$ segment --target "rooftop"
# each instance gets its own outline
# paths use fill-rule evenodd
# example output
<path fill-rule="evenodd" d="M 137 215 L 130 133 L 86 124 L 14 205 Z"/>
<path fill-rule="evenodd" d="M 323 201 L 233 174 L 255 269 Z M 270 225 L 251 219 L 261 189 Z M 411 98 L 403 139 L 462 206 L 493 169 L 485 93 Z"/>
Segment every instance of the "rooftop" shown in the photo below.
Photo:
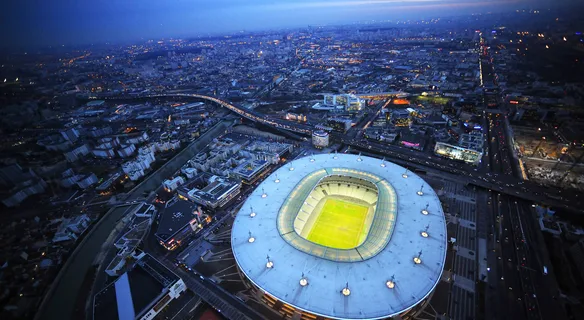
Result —
<path fill-rule="evenodd" d="M 241 164 L 233 170 L 234 172 L 235 173 L 249 180 L 250 180 L 260 171 L 266 168 L 268 164 L 267 161 L 263 160 L 251 160 L 245 162 Z"/>
<path fill-rule="evenodd" d="M 446 254 L 446 225 L 440 201 L 430 186 L 418 176 L 395 164 L 373 158 L 347 154 L 324 154 L 299 159 L 286 164 L 261 183 L 249 197 L 234 221 L 232 232 L 232 245 L 237 264 L 248 279 L 267 293 L 288 304 L 311 313 L 331 318 L 344 319 L 379 319 L 399 314 L 418 304 L 432 292 L 440 279 L 444 266 Z M 312 175 L 321 175 L 324 170 L 331 174 L 359 177 L 385 187 L 386 191 L 380 191 L 378 213 L 390 216 L 395 209 L 395 223 L 372 230 L 364 245 L 373 238 L 370 249 L 360 256 L 359 248 L 344 250 L 329 248 L 307 241 L 308 249 L 301 243 L 290 244 L 290 238 L 298 234 L 294 231 L 284 234 L 277 228 L 284 205 L 289 205 L 290 197 L 301 198 L 299 186 L 303 180 Z"/>
<path fill-rule="evenodd" d="M 165 241 L 169 239 L 186 225 L 194 218 L 193 211 L 196 205 L 188 201 L 181 200 L 177 200 L 174 202 L 171 200 L 160 214 L 161 216 L 156 234 L 157 237 Z"/>
<path fill-rule="evenodd" d="M 215 176 L 211 176 L 205 173 L 204 173 L 188 181 L 183 185 L 178 188 L 179 194 L 195 199 L 208 202 L 214 202 L 218 201 L 227 193 L 236 188 L 239 184 L 238 182 L 232 179 L 226 179 Z M 200 186 L 205 185 L 204 187 Z M 197 188 L 201 187 L 201 189 Z"/>
<path fill-rule="evenodd" d="M 177 276 L 149 255 L 145 255 L 136 263 L 135 267 L 121 276 L 101 291 L 95 295 L 94 302 L 94 320 L 134 319 L 139 316 L 161 295 L 165 293 L 164 289 L 167 288 L 179 279 Z"/>

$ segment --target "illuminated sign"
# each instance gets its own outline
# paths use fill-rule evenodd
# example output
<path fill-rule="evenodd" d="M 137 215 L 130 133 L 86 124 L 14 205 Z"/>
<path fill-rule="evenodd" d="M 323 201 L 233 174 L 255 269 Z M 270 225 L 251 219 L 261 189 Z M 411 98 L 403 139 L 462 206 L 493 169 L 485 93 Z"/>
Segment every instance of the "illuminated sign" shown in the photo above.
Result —
<path fill-rule="evenodd" d="M 405 141 L 402 141 L 402 144 L 408 147 L 418 147 L 421 145 L 418 143 L 413 143 Z"/>

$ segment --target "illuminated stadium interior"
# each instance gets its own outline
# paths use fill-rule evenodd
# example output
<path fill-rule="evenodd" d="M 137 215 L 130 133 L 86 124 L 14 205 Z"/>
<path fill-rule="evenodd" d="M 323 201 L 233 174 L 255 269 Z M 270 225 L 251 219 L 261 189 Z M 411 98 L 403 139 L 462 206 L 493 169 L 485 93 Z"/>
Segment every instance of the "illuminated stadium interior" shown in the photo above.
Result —
<path fill-rule="evenodd" d="M 319 257 L 336 261 L 358 261 L 373 256 L 383 249 L 389 240 L 395 218 L 395 192 L 389 184 L 378 176 L 358 170 L 343 168 L 324 168 L 312 172 L 299 182 L 281 207 L 278 222 L 278 228 L 283 238 L 295 248 Z M 372 236 L 368 236 L 371 230 L 375 231 Z"/>
<path fill-rule="evenodd" d="M 275 309 L 286 319 L 383 319 L 400 315 L 401 319 L 411 319 L 424 309 L 441 277 L 446 257 L 446 225 L 440 201 L 435 193 L 423 179 L 396 164 L 373 158 L 347 154 L 322 154 L 292 161 L 281 167 L 264 180 L 250 195 L 235 218 L 231 234 L 231 243 L 238 270 L 244 282 L 267 305 Z"/>
<path fill-rule="evenodd" d="M 327 247 L 341 249 L 352 249 L 359 246 L 365 241 L 373 219 L 377 200 L 377 187 L 369 181 L 340 176 L 326 176 L 314 187 L 306 199 L 294 221 L 294 230 L 302 237 L 314 243 Z"/>

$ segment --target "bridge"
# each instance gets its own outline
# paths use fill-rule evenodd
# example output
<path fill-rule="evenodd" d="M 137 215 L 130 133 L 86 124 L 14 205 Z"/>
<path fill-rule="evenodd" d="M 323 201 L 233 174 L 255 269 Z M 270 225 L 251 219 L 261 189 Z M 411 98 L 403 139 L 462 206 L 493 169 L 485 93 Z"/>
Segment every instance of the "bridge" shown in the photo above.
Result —
<path fill-rule="evenodd" d="M 220 312 L 221 314 L 229 319 L 241 320 L 266 319 L 265 315 L 259 313 L 249 306 L 216 284 L 204 279 L 194 276 L 183 269 L 178 267 L 166 258 L 162 257 L 158 257 L 159 261 L 169 269 L 174 271 L 184 282 L 187 287 L 194 292 L 210 305 Z"/>
<path fill-rule="evenodd" d="M 577 193 L 573 194 L 563 194 L 562 190 L 554 189 L 549 189 L 534 182 L 527 180 L 520 180 L 510 175 L 498 174 L 487 175 L 474 170 L 469 165 L 457 163 L 443 159 L 425 156 L 416 151 L 401 147 L 384 145 L 375 143 L 364 143 L 357 140 L 344 138 L 338 138 L 341 142 L 358 150 L 385 156 L 392 159 L 401 160 L 405 166 L 414 166 L 423 170 L 425 168 L 452 174 L 456 176 L 458 181 L 488 189 L 538 203 L 559 208 L 563 208 L 578 212 L 582 212 L 583 205 L 582 200 Z"/>
<path fill-rule="evenodd" d="M 277 119 L 271 119 L 262 113 L 252 110 L 236 106 L 229 102 L 215 97 L 197 94 L 179 93 L 173 94 L 162 94 L 131 97 L 109 97 L 104 99 L 117 99 L 150 98 L 170 98 L 183 97 L 200 99 L 210 101 L 219 105 L 251 121 L 274 127 L 279 129 L 286 130 L 305 135 L 312 135 L 313 128 L 310 126 L 299 124 Z"/>
<path fill-rule="evenodd" d="M 506 175 L 491 175 L 476 172 L 469 166 L 465 164 L 454 163 L 445 159 L 437 159 L 417 151 L 392 145 L 384 145 L 372 142 L 365 143 L 356 139 L 352 139 L 337 133 L 331 133 L 332 138 L 354 148 L 400 160 L 406 161 L 406 165 L 412 164 L 457 175 L 462 180 L 474 185 L 550 206 L 581 212 L 584 204 L 578 193 L 567 194 L 558 189 L 549 189 L 531 181 L 525 181 Z M 233 112 L 251 121 L 309 136 L 316 129 L 312 126 L 276 119 L 270 119 L 263 113 L 243 108 L 221 99 L 205 95 L 185 93 L 176 93 L 174 94 L 163 94 L 140 96 L 136 98 L 163 98 L 184 97 L 200 99 L 210 101 L 228 109 Z M 123 99 L 126 97 L 117 97 L 109 99 Z"/>

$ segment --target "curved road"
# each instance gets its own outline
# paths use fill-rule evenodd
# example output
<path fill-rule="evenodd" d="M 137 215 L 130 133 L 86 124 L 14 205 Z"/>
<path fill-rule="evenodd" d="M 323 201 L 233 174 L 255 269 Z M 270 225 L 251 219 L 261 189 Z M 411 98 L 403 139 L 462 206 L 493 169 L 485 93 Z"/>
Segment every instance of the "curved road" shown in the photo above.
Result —
<path fill-rule="evenodd" d="M 584 207 L 584 203 L 578 193 L 570 193 L 557 189 L 549 189 L 530 181 L 524 181 L 505 174 L 497 174 L 483 173 L 468 165 L 453 162 L 404 147 L 367 142 L 357 139 L 348 138 L 344 135 L 333 132 L 330 136 L 343 143 L 352 147 L 398 159 L 406 160 L 414 164 L 423 166 L 461 176 L 462 181 L 485 188 L 546 205 L 562 208 L 578 212 Z M 229 102 L 215 97 L 198 94 L 181 93 L 142 96 L 137 98 L 175 97 L 188 97 L 211 101 L 249 120 L 269 126 L 306 135 L 310 135 L 315 128 L 311 126 L 278 119 L 270 119 L 263 113 L 239 107 Z M 129 97 L 112 97 L 109 99 L 133 99 Z"/>

